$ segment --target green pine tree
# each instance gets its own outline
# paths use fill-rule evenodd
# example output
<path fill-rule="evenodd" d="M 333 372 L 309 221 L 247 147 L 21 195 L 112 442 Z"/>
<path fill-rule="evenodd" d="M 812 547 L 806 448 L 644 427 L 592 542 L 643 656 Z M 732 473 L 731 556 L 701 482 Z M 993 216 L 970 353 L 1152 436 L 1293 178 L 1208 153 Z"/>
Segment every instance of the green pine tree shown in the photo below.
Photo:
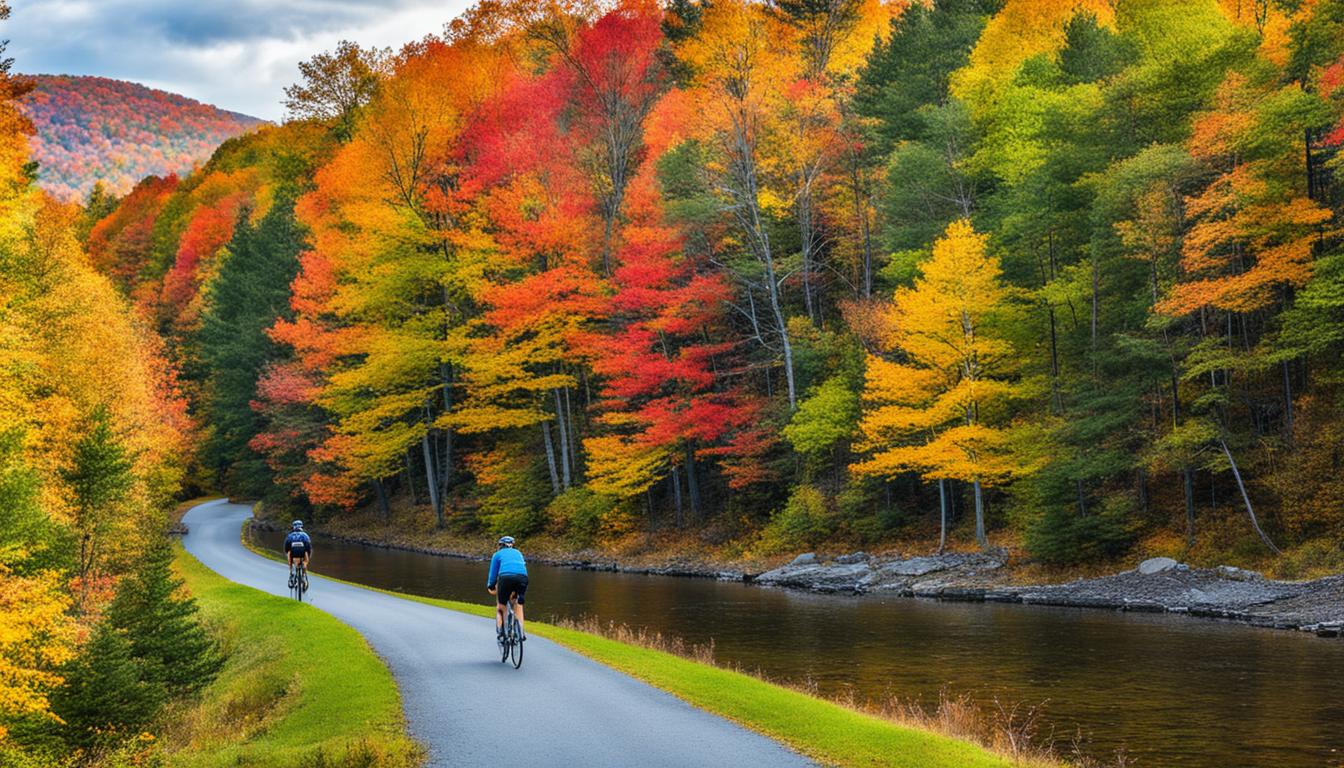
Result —
<path fill-rule="evenodd" d="M 223 659 L 215 643 L 199 619 L 199 612 L 194 599 L 179 593 L 183 582 L 172 573 L 173 552 L 168 538 L 156 535 L 145 552 L 137 569 L 123 579 L 108 612 L 108 622 L 126 634 L 132 655 L 142 664 L 142 680 L 148 684 L 161 687 L 173 696 L 195 692 L 215 678 L 221 668 Z"/>
<path fill-rule="evenodd" d="M 100 405 L 90 417 L 83 438 L 76 444 L 72 466 L 61 474 L 74 494 L 75 528 L 79 537 L 77 571 L 81 576 L 93 571 L 105 553 L 104 549 L 114 528 L 121 505 L 125 501 L 135 482 L 132 456 L 113 429 L 110 412 Z"/>
<path fill-rule="evenodd" d="M 64 723 L 60 733 L 70 749 L 96 754 L 114 748 L 126 739 L 143 731 L 155 718 L 168 698 L 162 685 L 145 680 L 142 674 L 143 665 L 133 656 L 131 641 L 124 632 L 105 620 L 97 628 L 92 639 L 79 656 L 64 667 L 65 684 L 54 692 L 51 699 L 54 711 Z"/>
<path fill-rule="evenodd" d="M 272 487 L 272 477 L 262 458 L 247 445 L 261 428 L 259 418 L 249 405 L 256 397 L 256 383 L 265 366 L 279 357 L 282 352 L 266 333 L 279 317 L 288 313 L 289 287 L 298 271 L 298 256 L 304 239 L 293 214 L 293 194 L 282 194 L 255 229 L 241 218 L 215 281 L 211 284 L 198 341 L 201 358 L 206 368 L 206 388 L 210 396 L 206 411 L 212 430 L 205 448 L 205 461 L 216 473 L 225 491 L 250 496 L 262 496 Z"/>
<path fill-rule="evenodd" d="M 942 0 L 936 3 L 913 3 L 894 21 L 889 39 L 875 48 L 857 83 L 855 106 L 860 114 L 874 120 L 872 134 L 869 138 L 870 150 L 878 157 L 885 157 L 903 141 L 926 139 L 926 115 L 921 112 L 921 107 L 942 105 L 947 98 L 950 75 L 965 65 L 985 23 L 1001 4 L 998 0 Z"/>

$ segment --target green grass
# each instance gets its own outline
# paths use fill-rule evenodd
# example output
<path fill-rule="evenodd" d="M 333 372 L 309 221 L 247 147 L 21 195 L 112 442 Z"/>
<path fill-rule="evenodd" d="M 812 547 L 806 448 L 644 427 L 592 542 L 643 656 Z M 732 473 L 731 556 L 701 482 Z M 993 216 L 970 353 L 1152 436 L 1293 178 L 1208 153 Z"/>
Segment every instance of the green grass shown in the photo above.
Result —
<path fill-rule="evenodd" d="M 356 768 L 407 768 L 421 763 L 422 750 L 406 733 L 399 694 L 391 674 L 355 630 L 314 607 L 263 593 L 221 578 L 179 547 L 175 563 L 229 655 L 221 676 L 205 689 L 200 699 L 169 714 L 162 745 L 169 767 L 206 768 L 229 766 L 265 766 L 269 768 Z"/>
<path fill-rule="evenodd" d="M 697 662 L 661 651 L 624 643 L 593 634 L 534 621 L 527 624 L 529 634 L 544 637 L 605 665 L 632 676 L 704 710 L 726 718 L 776 740 L 825 765 L 862 767 L 885 766 L 904 768 L 970 768 L 1014 765 L 978 746 L 919 729 L 904 726 L 741 673 Z M 395 593 L 404 598 L 481 616 L 494 616 L 492 607 Z"/>
<path fill-rule="evenodd" d="M 1019 765 L 976 745 L 851 709 L 745 674 L 686 659 L 672 654 L 621 642 L 587 632 L 530 621 L 527 625 L 529 634 L 544 637 L 614 669 L 630 675 L 702 709 L 774 739 L 823 764 L 859 768 L 886 766 L 894 768 L 972 768 Z M 493 606 L 425 597 L 356 585 L 402 598 L 478 616 L 493 617 Z M 243 542 L 255 552 L 278 560 L 277 554 L 250 545 L 244 529 Z"/>

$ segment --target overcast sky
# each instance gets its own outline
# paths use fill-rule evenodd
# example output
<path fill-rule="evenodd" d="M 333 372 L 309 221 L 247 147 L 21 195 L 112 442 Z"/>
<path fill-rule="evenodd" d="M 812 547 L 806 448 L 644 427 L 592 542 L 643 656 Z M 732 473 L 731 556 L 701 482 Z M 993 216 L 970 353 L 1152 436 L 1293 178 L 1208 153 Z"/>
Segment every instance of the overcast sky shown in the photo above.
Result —
<path fill-rule="evenodd" d="M 7 55 L 15 57 L 15 70 L 23 73 L 96 75 L 134 81 L 261 118 L 277 120 L 283 116 L 283 88 L 298 78 L 297 63 L 348 38 L 366 46 L 394 46 L 441 31 L 444 24 L 471 4 L 469 0 L 12 0 L 12 17 L 0 25 L 0 36 L 11 39 Z"/>

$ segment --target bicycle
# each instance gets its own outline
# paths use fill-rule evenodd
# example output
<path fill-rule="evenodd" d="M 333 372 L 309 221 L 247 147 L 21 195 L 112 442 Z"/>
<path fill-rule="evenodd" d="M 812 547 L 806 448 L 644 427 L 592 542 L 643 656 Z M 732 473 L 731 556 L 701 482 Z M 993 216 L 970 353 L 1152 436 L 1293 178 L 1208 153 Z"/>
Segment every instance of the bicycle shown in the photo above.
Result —
<path fill-rule="evenodd" d="M 309 583 L 305 564 L 301 560 L 296 562 L 289 575 L 288 586 L 293 597 L 302 603 L 305 594 L 309 587 Z"/>
<path fill-rule="evenodd" d="M 522 629 L 515 615 L 516 596 L 511 594 L 506 611 L 503 637 L 497 636 L 497 642 L 501 655 L 501 663 L 507 663 L 511 661 L 515 669 L 520 668 L 523 658 L 523 650 Z"/>

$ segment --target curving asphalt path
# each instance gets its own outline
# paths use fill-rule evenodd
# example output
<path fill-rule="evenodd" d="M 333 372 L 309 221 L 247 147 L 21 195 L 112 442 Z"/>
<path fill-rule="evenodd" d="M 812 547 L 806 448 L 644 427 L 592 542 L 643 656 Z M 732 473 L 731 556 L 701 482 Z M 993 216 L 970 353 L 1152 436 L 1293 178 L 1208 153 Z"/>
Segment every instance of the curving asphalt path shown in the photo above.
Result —
<path fill-rule="evenodd" d="M 309 594 L 312 604 L 357 629 L 389 666 L 397 680 L 412 735 L 428 747 L 430 766 L 506 765 L 511 766 L 803 766 L 812 764 L 774 741 L 691 706 L 674 697 L 536 636 L 527 639 L 525 664 L 518 670 L 498 662 L 491 621 L 314 576 Z M 286 565 L 249 552 L 240 542 L 241 523 L 252 515 L 249 507 L 220 500 L 201 504 L 187 512 L 185 548 L 204 564 L 229 580 L 285 597 Z"/>

